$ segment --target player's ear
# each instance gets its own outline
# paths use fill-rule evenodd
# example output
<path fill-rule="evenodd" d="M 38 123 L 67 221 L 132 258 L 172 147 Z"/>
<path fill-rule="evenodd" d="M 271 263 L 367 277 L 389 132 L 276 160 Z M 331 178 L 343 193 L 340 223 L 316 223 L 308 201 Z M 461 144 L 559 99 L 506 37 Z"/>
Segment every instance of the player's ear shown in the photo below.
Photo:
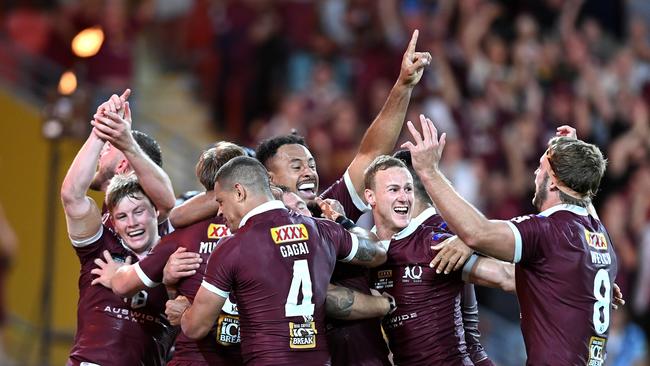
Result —
<path fill-rule="evenodd" d="M 364 196 L 366 201 L 369 205 L 373 206 L 376 204 L 374 192 L 373 191 L 369 189 L 365 189 L 364 192 Z"/>
<path fill-rule="evenodd" d="M 247 195 L 247 193 L 246 188 L 242 185 L 238 183 L 234 184 L 233 193 L 234 194 L 237 202 L 241 202 L 245 200 Z"/>
<path fill-rule="evenodd" d="M 126 172 L 130 170 L 130 165 L 127 159 L 125 158 L 121 160 L 120 161 L 116 168 L 116 173 L 119 174 L 123 174 Z"/>
<path fill-rule="evenodd" d="M 274 178 L 275 174 L 273 172 L 269 171 L 266 172 L 268 172 L 268 176 L 271 184 L 272 184 L 276 183 L 274 182 Z"/>

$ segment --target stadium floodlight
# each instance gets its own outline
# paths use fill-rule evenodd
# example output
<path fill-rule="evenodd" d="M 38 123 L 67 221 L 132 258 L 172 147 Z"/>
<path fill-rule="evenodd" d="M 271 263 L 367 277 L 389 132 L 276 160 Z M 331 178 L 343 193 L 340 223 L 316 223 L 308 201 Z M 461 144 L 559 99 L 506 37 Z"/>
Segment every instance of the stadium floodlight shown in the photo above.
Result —
<path fill-rule="evenodd" d="M 76 56 L 84 58 L 91 57 L 97 54 L 101 47 L 104 41 L 104 33 L 99 25 L 94 27 L 86 28 L 77 34 L 72 41 L 72 50 Z"/>

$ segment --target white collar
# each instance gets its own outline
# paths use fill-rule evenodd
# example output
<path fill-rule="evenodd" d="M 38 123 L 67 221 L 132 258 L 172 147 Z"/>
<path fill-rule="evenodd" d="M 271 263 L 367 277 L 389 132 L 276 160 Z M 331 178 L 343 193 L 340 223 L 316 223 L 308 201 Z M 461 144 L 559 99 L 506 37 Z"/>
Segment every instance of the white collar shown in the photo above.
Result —
<path fill-rule="evenodd" d="M 429 218 L 436 214 L 436 211 L 434 207 L 429 207 L 420 213 L 417 217 L 413 218 L 407 226 L 399 232 L 393 235 L 393 239 L 397 240 L 405 238 L 412 234 L 418 228 Z"/>
<path fill-rule="evenodd" d="M 434 207 L 429 207 L 420 213 L 417 217 L 413 218 L 407 226 L 400 231 L 393 235 L 391 238 L 397 240 L 402 239 L 410 235 L 428 219 L 436 214 L 436 211 Z M 370 231 L 376 234 L 377 229 L 375 225 Z"/>
<path fill-rule="evenodd" d="M 567 204 L 558 204 L 547 209 L 539 213 L 540 216 L 548 217 L 554 213 L 560 211 L 569 211 L 575 214 L 583 216 L 589 216 L 588 212 L 586 208 L 575 205 Z"/>
<path fill-rule="evenodd" d="M 286 209 L 285 205 L 279 200 L 270 200 L 254 208 L 244 215 L 244 216 L 240 222 L 239 228 L 243 227 L 246 223 L 251 217 L 271 210 L 278 209 Z"/>

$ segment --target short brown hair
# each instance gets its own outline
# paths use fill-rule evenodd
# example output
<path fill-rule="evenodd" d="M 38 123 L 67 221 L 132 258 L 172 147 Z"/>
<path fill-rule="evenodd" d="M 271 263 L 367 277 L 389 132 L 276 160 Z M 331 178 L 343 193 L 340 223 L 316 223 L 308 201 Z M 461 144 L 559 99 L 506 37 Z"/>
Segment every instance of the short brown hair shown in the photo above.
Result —
<path fill-rule="evenodd" d="M 387 169 L 395 167 L 407 169 L 407 168 L 403 161 L 393 157 L 386 155 L 380 155 L 372 161 L 372 162 L 366 169 L 364 173 L 364 183 L 366 189 L 374 189 L 375 181 L 375 177 L 378 171 Z"/>
<path fill-rule="evenodd" d="M 549 147 L 547 151 L 547 157 L 551 168 L 558 180 L 572 190 L 584 196 L 587 201 L 595 196 L 599 188 L 600 182 L 605 172 L 607 162 L 598 147 L 577 139 L 563 136 L 554 138 L 549 141 Z"/>
<path fill-rule="evenodd" d="M 196 176 L 207 191 L 213 190 L 217 171 L 227 162 L 233 158 L 239 156 L 244 156 L 245 152 L 243 148 L 233 143 L 224 141 L 220 141 L 211 148 L 202 153 L 196 165 Z"/>
<path fill-rule="evenodd" d="M 109 183 L 106 193 L 106 205 L 108 210 L 111 214 L 114 209 L 119 203 L 123 199 L 127 197 L 138 199 L 146 198 L 149 199 L 139 183 L 136 175 L 132 173 L 127 174 L 119 174 L 114 176 Z"/>

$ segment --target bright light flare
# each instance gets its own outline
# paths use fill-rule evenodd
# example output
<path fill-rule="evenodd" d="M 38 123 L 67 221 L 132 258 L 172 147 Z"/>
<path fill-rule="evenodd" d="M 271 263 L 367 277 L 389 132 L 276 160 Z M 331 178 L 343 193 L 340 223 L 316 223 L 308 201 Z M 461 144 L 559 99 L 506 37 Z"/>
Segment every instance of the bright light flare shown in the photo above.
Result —
<path fill-rule="evenodd" d="M 71 71 L 65 71 L 61 76 L 58 86 L 58 92 L 62 95 L 71 95 L 76 90 L 77 86 L 77 79 L 75 74 Z"/>
<path fill-rule="evenodd" d="M 104 34 L 100 26 L 88 28 L 83 30 L 76 35 L 72 41 L 72 50 L 76 56 L 85 58 L 93 56 L 97 54 L 103 43 L 104 39 Z"/>

